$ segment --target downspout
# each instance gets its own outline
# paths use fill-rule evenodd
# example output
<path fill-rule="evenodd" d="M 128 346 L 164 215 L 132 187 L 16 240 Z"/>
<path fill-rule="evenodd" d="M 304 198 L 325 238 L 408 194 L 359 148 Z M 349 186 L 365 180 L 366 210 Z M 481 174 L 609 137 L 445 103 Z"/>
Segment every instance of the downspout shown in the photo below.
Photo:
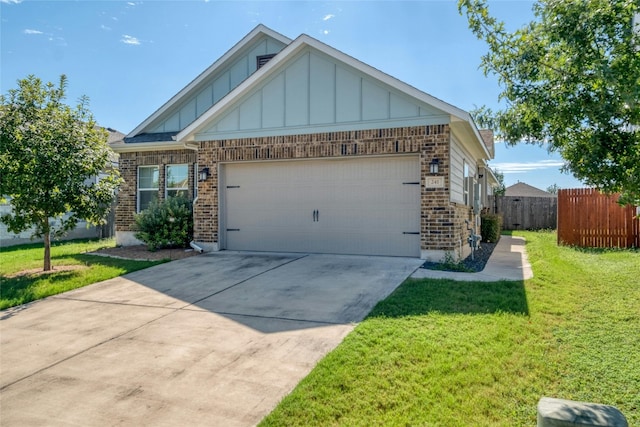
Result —
<path fill-rule="evenodd" d="M 195 173 L 194 186 L 197 194 L 192 203 L 193 211 L 195 213 L 195 207 L 199 196 L 198 185 L 198 172 L 196 169 Z M 204 249 L 196 244 L 192 239 L 189 246 L 199 253 L 203 253 Z M 184 142 L 185 149 L 194 150 L 197 154 L 199 147 L 196 145 L 191 144 Z M 196 165 L 198 164 L 196 161 Z"/>

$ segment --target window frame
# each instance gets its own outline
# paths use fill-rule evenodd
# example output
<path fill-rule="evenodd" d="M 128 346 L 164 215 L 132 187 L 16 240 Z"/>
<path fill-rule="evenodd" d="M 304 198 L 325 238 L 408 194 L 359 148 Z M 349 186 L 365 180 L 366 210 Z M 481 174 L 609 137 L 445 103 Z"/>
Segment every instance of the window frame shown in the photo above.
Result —
<path fill-rule="evenodd" d="M 469 165 L 466 160 L 463 160 L 463 201 L 465 206 L 469 206 L 470 204 L 470 196 L 469 198 L 470 192 L 469 193 L 470 182 L 469 178 L 470 176 L 470 170 Z"/>
<path fill-rule="evenodd" d="M 188 197 L 189 193 L 189 164 L 185 163 L 179 163 L 175 164 L 165 164 L 165 176 L 164 195 L 166 200 L 170 197 L 175 197 L 175 195 L 169 195 L 169 191 L 176 192 L 184 191 L 185 196 Z M 185 181 L 186 186 L 182 187 L 169 187 L 169 167 L 176 167 L 181 166 L 186 167 L 186 174 L 184 175 Z"/>
<path fill-rule="evenodd" d="M 145 209 L 141 209 L 141 197 L 140 199 L 141 192 L 149 192 L 156 191 L 156 201 L 159 197 L 160 177 L 159 175 L 160 169 L 159 165 L 139 165 L 137 169 L 137 180 L 136 184 L 137 188 L 136 195 L 137 193 L 136 209 L 137 213 L 141 212 Z M 143 169 L 150 169 L 155 167 L 155 170 L 158 175 L 157 183 L 157 187 L 140 187 L 140 171 Z"/>

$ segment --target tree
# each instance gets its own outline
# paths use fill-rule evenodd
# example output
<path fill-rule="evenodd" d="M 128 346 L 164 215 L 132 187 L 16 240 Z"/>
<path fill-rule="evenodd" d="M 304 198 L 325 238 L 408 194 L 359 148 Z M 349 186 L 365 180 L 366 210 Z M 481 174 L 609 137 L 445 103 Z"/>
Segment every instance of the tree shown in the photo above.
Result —
<path fill-rule="evenodd" d="M 554 183 L 553 185 L 547 187 L 546 191 L 551 194 L 553 194 L 557 195 L 560 189 L 560 188 L 558 185 Z"/>
<path fill-rule="evenodd" d="M 523 142 L 547 145 L 550 150 L 559 152 L 566 162 L 564 168 L 579 179 L 608 193 L 622 192 L 621 202 L 640 204 L 640 30 L 633 24 L 634 14 L 640 13 L 640 2 L 636 0 L 586 0 L 582 1 L 540 0 L 532 7 L 536 19 L 514 32 L 507 32 L 504 24 L 490 15 L 485 0 L 459 0 L 459 11 L 467 16 L 470 28 L 477 37 L 487 43 L 489 51 L 480 59 L 484 73 L 497 75 L 501 88 L 500 100 L 506 103 L 505 110 L 494 112 L 486 108 L 477 123 L 492 125 L 499 137 L 512 144 Z"/>
<path fill-rule="evenodd" d="M 76 107 L 72 108 L 63 103 L 67 81 L 66 76 L 62 75 L 57 87 L 52 83 L 43 84 L 40 79 L 32 75 L 18 81 L 18 89 L 10 89 L 7 96 L 0 96 L 0 195 L 9 198 L 13 210 L 0 218 L 12 232 L 18 233 L 34 227 L 33 237 L 42 237 L 44 241 L 44 271 L 51 270 L 50 249 L 50 236 L 60 237 L 75 226 L 80 219 L 95 224 L 102 224 L 108 212 L 120 179 L 117 171 L 109 167 L 111 150 L 107 143 L 106 132 L 97 126 L 87 107 L 88 99 L 83 96 Z M 88 178 L 96 177 L 100 172 L 107 175 L 96 183 L 89 183 Z M 54 227 L 52 219 L 59 220 L 59 226 Z"/>
<path fill-rule="evenodd" d="M 493 172 L 498 182 L 498 186 L 494 189 L 494 194 L 497 196 L 504 196 L 506 191 L 506 189 L 504 181 L 504 173 L 500 172 L 497 168 Z"/>

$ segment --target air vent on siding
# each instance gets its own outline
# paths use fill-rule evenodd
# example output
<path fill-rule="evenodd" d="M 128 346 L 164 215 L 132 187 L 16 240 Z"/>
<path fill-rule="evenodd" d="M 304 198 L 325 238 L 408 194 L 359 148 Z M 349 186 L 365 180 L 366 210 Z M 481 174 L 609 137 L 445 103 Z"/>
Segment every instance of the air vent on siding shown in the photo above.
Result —
<path fill-rule="evenodd" d="M 259 69 L 263 66 L 277 54 L 270 54 L 268 55 L 264 55 L 258 56 L 256 57 L 257 63 L 257 69 Z"/>

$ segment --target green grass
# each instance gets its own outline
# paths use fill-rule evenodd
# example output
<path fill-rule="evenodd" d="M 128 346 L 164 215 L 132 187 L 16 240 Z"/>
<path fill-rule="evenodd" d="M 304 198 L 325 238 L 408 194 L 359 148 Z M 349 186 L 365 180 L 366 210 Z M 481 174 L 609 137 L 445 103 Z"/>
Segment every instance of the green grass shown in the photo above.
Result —
<path fill-rule="evenodd" d="M 536 424 L 536 404 L 542 396 L 556 397 L 615 405 L 622 410 L 631 425 L 640 425 L 640 266 L 640 252 L 632 250 L 584 250 L 557 246 L 554 232 L 516 232 L 527 239 L 527 249 L 536 277 L 525 282 L 459 282 L 443 280 L 408 280 L 391 296 L 377 305 L 367 318 L 299 384 L 260 425 L 267 426 L 385 425 L 497 426 L 531 426 Z"/>
<path fill-rule="evenodd" d="M 64 265 L 81 265 L 87 268 L 70 271 L 62 271 L 39 275 L 30 275 L 14 277 L 8 277 L 18 272 L 36 268 L 43 268 L 43 244 L 31 244 L 0 248 L 0 309 L 4 309 L 88 285 L 93 283 L 152 266 L 161 262 L 124 260 L 85 254 L 86 252 L 116 245 L 113 240 L 78 240 L 52 243 L 51 252 L 52 267 Z"/>

